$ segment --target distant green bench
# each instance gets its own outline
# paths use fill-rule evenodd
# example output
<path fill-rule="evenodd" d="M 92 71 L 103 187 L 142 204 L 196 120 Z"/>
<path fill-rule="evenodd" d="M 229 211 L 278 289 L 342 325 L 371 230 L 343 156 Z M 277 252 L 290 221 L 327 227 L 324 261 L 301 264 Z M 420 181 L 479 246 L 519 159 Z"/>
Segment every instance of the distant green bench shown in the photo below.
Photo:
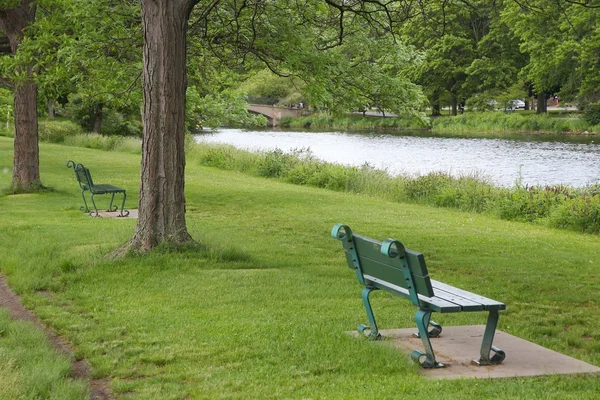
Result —
<path fill-rule="evenodd" d="M 438 337 L 443 328 L 430 319 L 432 312 L 449 313 L 475 311 L 489 311 L 479 357 L 474 363 L 480 365 L 489 365 L 500 364 L 505 358 L 505 353 L 492 345 L 499 316 L 498 311 L 506 308 L 505 304 L 462 290 L 429 278 L 423 254 L 405 248 L 400 241 L 389 239 L 382 242 L 354 234 L 348 226 L 338 223 L 332 229 L 331 235 L 342 242 L 348 266 L 355 271 L 359 282 L 363 285 L 362 296 L 370 326 L 359 325 L 358 331 L 373 339 L 379 339 L 380 335 L 369 299 L 369 294 L 375 290 L 382 290 L 409 299 L 418 309 L 415 315 L 418 331 L 417 337 L 421 337 L 426 353 L 414 349 L 410 357 L 426 368 L 439 368 L 445 366 L 436 361 L 430 338 Z"/>
<path fill-rule="evenodd" d="M 78 182 L 81 189 L 81 193 L 85 206 L 84 211 L 92 216 L 99 216 L 94 197 L 94 196 L 100 194 L 111 194 L 111 198 L 109 207 L 106 211 L 113 212 L 118 211 L 119 207 L 113 204 L 115 194 L 120 193 L 123 195 L 119 216 L 122 217 L 129 215 L 129 211 L 124 209 L 124 205 L 126 200 L 126 190 L 109 184 L 94 184 L 90 171 L 82 164 L 70 160 L 66 163 L 68 168 L 73 168 Z M 89 191 L 91 194 L 91 200 L 94 207 L 94 211 L 90 211 L 85 196 L 85 191 Z"/>

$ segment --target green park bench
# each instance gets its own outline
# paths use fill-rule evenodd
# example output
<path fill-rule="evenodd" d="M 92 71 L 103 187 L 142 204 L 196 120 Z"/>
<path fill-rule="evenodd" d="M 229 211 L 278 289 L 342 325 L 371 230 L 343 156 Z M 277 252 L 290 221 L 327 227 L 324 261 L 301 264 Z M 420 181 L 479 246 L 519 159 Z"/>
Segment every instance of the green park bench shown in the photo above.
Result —
<path fill-rule="evenodd" d="M 430 279 L 423 254 L 405 248 L 400 241 L 389 239 L 382 242 L 354 234 L 347 225 L 337 224 L 332 229 L 331 235 L 342 242 L 348 266 L 356 272 L 359 283 L 365 286 L 362 292 L 362 298 L 367 314 L 371 326 L 358 325 L 359 332 L 373 339 L 380 339 L 380 335 L 369 299 L 369 294 L 375 290 L 382 290 L 409 299 L 418 309 L 415 315 L 418 331 L 415 336 L 421 338 L 425 352 L 414 350 L 410 357 L 426 368 L 440 368 L 445 366 L 437 361 L 429 338 L 438 337 L 443 329 L 440 325 L 431 320 L 431 312 L 448 313 L 475 311 L 489 311 L 480 351 L 480 357 L 472 362 L 478 365 L 491 365 L 500 364 L 505 358 L 505 352 L 492 345 L 499 316 L 498 311 L 506 308 L 505 304 L 462 290 L 440 282 Z"/>
<path fill-rule="evenodd" d="M 123 193 L 123 198 L 119 215 L 121 217 L 125 217 L 129 215 L 129 211 L 124 209 L 126 197 L 126 190 L 109 184 L 94 184 L 90 171 L 82 164 L 70 160 L 66 163 L 68 168 L 73 168 L 78 182 L 81 189 L 81 193 L 84 203 L 84 207 L 81 207 L 85 212 L 90 214 L 90 216 L 99 216 L 94 197 L 94 196 L 100 194 L 111 194 L 111 198 L 109 207 L 106 211 L 113 212 L 119 210 L 118 206 L 112 204 L 116 193 Z M 85 195 L 85 191 L 89 191 L 91 194 L 91 200 L 94 207 L 94 211 L 90 211 Z"/>

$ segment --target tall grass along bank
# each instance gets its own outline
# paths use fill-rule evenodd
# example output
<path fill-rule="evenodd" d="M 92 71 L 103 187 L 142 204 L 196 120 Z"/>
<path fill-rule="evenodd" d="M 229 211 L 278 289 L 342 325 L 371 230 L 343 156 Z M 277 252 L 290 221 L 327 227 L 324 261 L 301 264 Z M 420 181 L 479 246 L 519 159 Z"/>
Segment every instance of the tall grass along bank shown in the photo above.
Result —
<path fill-rule="evenodd" d="M 432 131 L 440 133 L 470 133 L 475 134 L 483 132 L 509 133 L 522 132 L 533 132 L 563 134 L 600 134 L 600 126 L 591 124 L 578 116 L 563 118 L 557 118 L 553 116 L 544 114 L 538 115 L 518 112 L 507 114 L 500 112 L 472 112 L 452 117 L 445 117 L 435 118 L 432 122 Z"/>
<path fill-rule="evenodd" d="M 141 140 L 135 137 L 115 136 L 109 136 L 93 133 L 85 132 L 82 127 L 72 121 L 61 119 L 55 120 L 43 120 L 39 122 L 39 128 L 38 132 L 40 141 L 45 142 L 59 144 L 64 144 L 68 146 L 80 147 L 101 150 L 141 154 Z M 10 137 L 14 137 L 14 128 L 0 127 L 0 136 Z"/>

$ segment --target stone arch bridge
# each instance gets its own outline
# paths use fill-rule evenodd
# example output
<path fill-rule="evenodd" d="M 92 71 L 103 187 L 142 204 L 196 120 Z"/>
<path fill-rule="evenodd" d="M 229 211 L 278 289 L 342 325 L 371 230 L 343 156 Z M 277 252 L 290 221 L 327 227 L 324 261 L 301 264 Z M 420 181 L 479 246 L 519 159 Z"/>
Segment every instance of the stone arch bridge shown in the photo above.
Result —
<path fill-rule="evenodd" d="M 293 108 L 278 107 L 269 105 L 255 104 L 249 104 L 247 109 L 251 112 L 256 114 L 260 114 L 266 117 L 268 121 L 267 126 L 271 127 L 275 127 L 279 126 L 279 119 L 283 117 L 300 117 L 304 115 L 307 110 L 303 109 Z"/>

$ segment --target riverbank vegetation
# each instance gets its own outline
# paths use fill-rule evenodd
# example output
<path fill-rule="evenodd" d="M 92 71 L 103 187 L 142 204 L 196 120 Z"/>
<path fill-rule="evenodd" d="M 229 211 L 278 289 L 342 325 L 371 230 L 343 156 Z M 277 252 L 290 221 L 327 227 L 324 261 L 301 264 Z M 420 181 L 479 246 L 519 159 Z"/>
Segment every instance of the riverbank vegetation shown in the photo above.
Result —
<path fill-rule="evenodd" d="M 82 200 L 73 172 L 64 166 L 67 159 L 82 160 L 95 171 L 95 179 L 113 179 L 128 190 L 128 205 L 137 204 L 140 168 L 140 155 L 41 143 L 43 182 L 53 191 L 15 196 L 0 195 L 0 219 L 5 229 L 0 230 L 1 271 L 31 310 L 76 346 L 76 357 L 90 361 L 95 379 L 104 378 L 115 398 L 268 398 L 356 398 L 367 397 L 429 399 L 433 397 L 453 398 L 537 398 L 543 392 L 548 399 L 594 399 L 600 390 L 598 375 L 563 375 L 485 380 L 485 385 L 471 379 L 426 381 L 410 357 L 388 345 L 354 338 L 346 333 L 366 320 L 355 275 L 347 268 L 340 245 L 328 234 L 334 223 L 342 222 L 371 237 L 400 239 L 410 248 L 424 252 L 433 278 L 506 302 L 508 309 L 500 314 L 499 330 L 595 365 L 600 365 L 597 257 L 600 252 L 599 237 L 458 211 L 296 185 L 200 165 L 202 155 L 190 146 L 186 174 L 186 217 L 191 234 L 203 245 L 181 249 L 165 245 L 148 254 L 115 260 L 104 257 L 132 236 L 135 219 L 91 218 L 79 210 Z M 414 306 L 377 292 L 372 299 L 382 328 L 414 328 Z M 36 358 L 20 358 L 15 355 L 22 340 L 1 326 L 0 343 L 15 351 L 1 353 L 17 369 L 29 370 L 32 376 L 63 370 L 64 364 L 46 366 L 43 372 L 27 369 Z M 485 313 L 435 315 L 441 325 L 472 325 L 485 323 Z M 30 398 L 26 381 L 21 385 L 0 385 L 0 398 Z M 11 164 L 12 140 L 0 137 L 0 167 Z M 278 170 L 277 163 L 264 161 L 260 169 L 264 175 Z M 0 174 L 0 187 L 10 185 L 10 174 Z M 0 380 L 16 378 L 2 373 Z"/>
<path fill-rule="evenodd" d="M 418 176 L 391 176 L 384 171 L 375 169 L 367 165 L 360 167 L 350 167 L 324 162 L 313 157 L 308 149 L 301 149 L 288 153 L 278 150 L 263 152 L 250 152 L 229 146 L 204 144 L 190 146 L 189 153 L 203 165 L 247 173 L 256 176 L 275 178 L 289 183 L 319 187 L 339 191 L 360 194 L 401 203 L 409 202 L 497 216 L 502 219 L 522 221 L 596 234 L 600 232 L 600 188 L 598 184 L 581 188 L 565 186 L 525 186 L 518 182 L 511 188 L 497 188 L 482 177 L 466 176 L 456 178 L 441 172 Z"/>
<path fill-rule="evenodd" d="M 520 132 L 529 133 L 579 134 L 600 134 L 600 125 L 596 122 L 590 122 L 576 114 L 569 113 L 561 114 L 557 112 L 545 114 L 537 114 L 522 112 L 515 112 L 507 114 L 503 112 L 497 111 L 495 112 L 475 112 L 467 113 L 453 117 L 439 117 L 432 120 L 431 130 L 438 133 L 456 133 L 460 134 L 469 133 L 476 135 L 482 133 L 516 133 Z"/>
<path fill-rule="evenodd" d="M 413 117 L 403 118 L 398 117 L 364 116 L 357 114 L 349 114 L 344 116 L 334 115 L 324 112 L 298 118 L 287 117 L 280 119 L 280 126 L 284 128 L 298 128 L 309 129 L 313 128 L 328 129 L 376 130 L 380 129 L 405 130 L 420 130 L 425 129 L 437 133 L 478 136 L 482 134 L 525 133 L 582 134 L 600 134 L 600 125 L 594 120 L 589 121 L 574 113 L 562 113 L 558 111 L 541 115 L 525 111 L 521 111 L 508 114 L 500 111 L 489 111 L 487 112 L 470 112 L 453 117 L 447 115 L 429 119 Z"/>
<path fill-rule="evenodd" d="M 283 128 L 301 128 L 306 129 L 315 128 L 338 129 L 410 129 L 415 130 L 428 128 L 431 125 L 429 119 L 422 117 L 415 116 L 386 118 L 374 116 L 364 116 L 355 114 L 337 115 L 326 112 L 321 112 L 298 118 L 289 117 L 285 117 L 280 120 L 280 126 Z"/>

